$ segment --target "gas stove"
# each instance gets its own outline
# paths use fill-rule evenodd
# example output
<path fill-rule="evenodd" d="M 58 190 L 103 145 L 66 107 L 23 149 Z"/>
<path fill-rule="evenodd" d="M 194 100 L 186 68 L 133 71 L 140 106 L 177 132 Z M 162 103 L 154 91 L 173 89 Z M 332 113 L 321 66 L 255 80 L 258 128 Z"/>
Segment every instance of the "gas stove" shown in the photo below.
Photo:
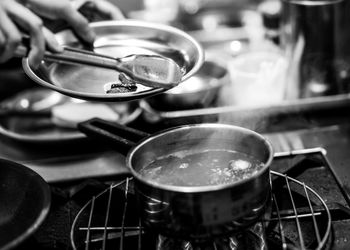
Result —
<path fill-rule="evenodd" d="M 315 148 L 276 154 L 271 168 L 272 192 L 271 204 L 266 210 L 266 215 L 262 220 L 245 231 L 228 237 L 209 239 L 204 243 L 189 242 L 171 238 L 156 234 L 143 226 L 138 216 L 137 203 L 133 191 L 132 178 L 128 177 L 118 182 L 113 182 L 103 191 L 92 196 L 79 211 L 73 221 L 70 233 L 73 249 L 184 249 L 188 250 L 193 249 L 231 249 L 333 249 L 350 249 L 348 238 L 350 234 L 350 203 L 345 192 L 325 154 L 324 150 L 320 148 Z"/>

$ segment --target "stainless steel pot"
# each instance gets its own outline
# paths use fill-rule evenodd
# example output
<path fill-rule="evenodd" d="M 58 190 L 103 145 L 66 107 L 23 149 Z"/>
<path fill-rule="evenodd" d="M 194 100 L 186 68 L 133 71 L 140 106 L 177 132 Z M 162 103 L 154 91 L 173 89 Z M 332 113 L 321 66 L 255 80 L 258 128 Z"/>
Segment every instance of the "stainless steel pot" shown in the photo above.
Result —
<path fill-rule="evenodd" d="M 127 154 L 126 163 L 134 177 L 136 193 L 138 198 L 141 216 L 144 225 L 163 235 L 194 241 L 204 241 L 212 237 L 221 236 L 246 228 L 259 220 L 263 213 L 270 196 L 270 180 L 269 169 L 273 156 L 273 151 L 269 142 L 258 133 L 241 127 L 221 124 L 199 124 L 182 126 L 162 131 L 152 135 L 119 125 L 97 119 L 79 124 L 79 129 L 87 135 L 107 140 L 115 146 L 117 150 Z M 236 151 L 247 154 L 264 163 L 264 167 L 251 177 L 229 184 L 206 186 L 171 186 L 157 183 L 142 176 L 139 171 L 157 158 L 188 149 L 197 151 L 219 149 Z"/>

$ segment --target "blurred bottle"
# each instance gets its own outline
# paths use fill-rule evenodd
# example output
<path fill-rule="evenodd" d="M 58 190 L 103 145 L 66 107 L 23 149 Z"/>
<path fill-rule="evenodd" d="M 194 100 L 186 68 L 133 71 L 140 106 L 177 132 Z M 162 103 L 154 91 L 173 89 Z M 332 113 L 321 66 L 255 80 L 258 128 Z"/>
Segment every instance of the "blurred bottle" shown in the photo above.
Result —
<path fill-rule="evenodd" d="M 306 0 L 282 0 L 281 41 L 283 47 L 289 62 L 288 83 L 288 88 L 289 98 L 301 98 L 330 95 L 338 94 L 344 92 L 344 64 L 348 66 L 348 53 L 345 49 L 344 42 L 349 40 L 344 36 L 350 32 L 350 26 L 347 25 L 346 10 L 348 0 L 320 0 L 316 1 Z"/>

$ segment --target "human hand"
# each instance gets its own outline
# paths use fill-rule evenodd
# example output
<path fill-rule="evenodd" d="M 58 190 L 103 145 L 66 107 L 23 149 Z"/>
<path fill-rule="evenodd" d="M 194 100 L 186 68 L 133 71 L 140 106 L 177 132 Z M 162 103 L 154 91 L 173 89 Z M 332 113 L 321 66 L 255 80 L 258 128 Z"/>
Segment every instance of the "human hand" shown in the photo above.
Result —
<path fill-rule="evenodd" d="M 52 1 L 46 0 L 23 0 L 19 1 L 11 0 L 0 0 L 0 62 L 4 62 L 13 57 L 16 49 L 21 42 L 22 36 L 22 31 L 30 35 L 30 51 L 28 55 L 30 65 L 36 67 L 39 65 L 44 55 L 46 48 L 54 52 L 61 52 L 63 49 L 57 42 L 52 33 L 47 29 L 43 27 L 43 22 L 40 16 L 52 19 L 65 19 L 82 39 L 89 43 L 93 42 L 95 35 L 91 29 L 89 28 L 87 19 L 78 12 L 73 6 L 69 0 Z"/>
<path fill-rule="evenodd" d="M 103 16 L 104 20 L 106 19 L 109 20 L 118 20 L 125 19 L 124 15 L 120 9 L 118 7 L 107 0 L 73 0 L 72 3 L 76 9 L 80 9 L 82 6 L 87 7 L 88 11 L 91 12 L 96 13 L 100 16 Z M 94 21 L 96 20 L 91 20 Z"/>

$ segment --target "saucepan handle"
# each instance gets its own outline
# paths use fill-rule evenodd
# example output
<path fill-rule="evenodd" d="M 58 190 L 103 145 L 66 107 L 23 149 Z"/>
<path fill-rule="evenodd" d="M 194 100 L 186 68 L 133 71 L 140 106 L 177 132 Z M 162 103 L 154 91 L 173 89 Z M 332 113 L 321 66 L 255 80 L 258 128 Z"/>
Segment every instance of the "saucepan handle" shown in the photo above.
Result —
<path fill-rule="evenodd" d="M 108 121 L 98 118 L 94 118 L 87 121 L 78 124 L 78 129 L 89 137 L 102 141 L 111 145 L 121 153 L 126 155 L 130 149 L 136 145 L 140 140 L 150 135 L 149 134 L 117 123 Z"/>

